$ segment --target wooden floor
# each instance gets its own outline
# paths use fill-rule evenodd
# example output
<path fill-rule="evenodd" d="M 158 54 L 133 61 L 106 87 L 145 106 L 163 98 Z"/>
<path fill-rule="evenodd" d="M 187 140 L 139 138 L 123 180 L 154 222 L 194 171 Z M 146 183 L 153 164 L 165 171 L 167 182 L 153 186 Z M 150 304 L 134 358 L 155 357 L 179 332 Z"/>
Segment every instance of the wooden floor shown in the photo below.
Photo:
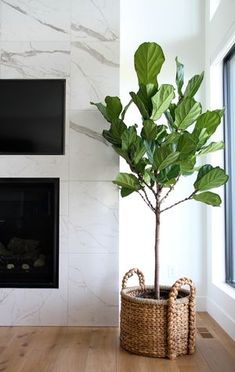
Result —
<path fill-rule="evenodd" d="M 181 357 L 174 361 L 163 359 L 148 358 L 132 355 L 120 349 L 118 339 L 118 328 L 90 328 L 68 327 L 0 327 L 0 371 L 9 372 L 128 372 L 152 372 L 156 371 L 179 372 L 235 372 L 235 344 L 208 314 L 199 312 L 197 325 L 198 329 L 197 344 L 197 350 L 194 355 Z"/>

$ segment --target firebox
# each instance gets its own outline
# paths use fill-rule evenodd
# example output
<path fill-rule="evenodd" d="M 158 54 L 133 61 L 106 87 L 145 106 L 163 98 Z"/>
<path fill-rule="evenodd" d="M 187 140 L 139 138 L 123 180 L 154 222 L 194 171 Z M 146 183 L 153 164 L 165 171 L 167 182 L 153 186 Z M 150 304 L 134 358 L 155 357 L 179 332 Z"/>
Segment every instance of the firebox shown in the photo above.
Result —
<path fill-rule="evenodd" d="M 0 287 L 27 288 L 58 288 L 58 267 L 59 245 L 59 178 L 0 178 Z"/>

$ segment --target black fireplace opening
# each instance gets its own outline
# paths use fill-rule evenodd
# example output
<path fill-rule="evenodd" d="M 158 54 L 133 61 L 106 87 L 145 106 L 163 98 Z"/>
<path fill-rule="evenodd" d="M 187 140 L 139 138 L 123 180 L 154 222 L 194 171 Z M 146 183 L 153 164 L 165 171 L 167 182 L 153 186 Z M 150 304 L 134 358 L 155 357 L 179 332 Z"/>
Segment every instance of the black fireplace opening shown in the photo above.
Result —
<path fill-rule="evenodd" d="M 59 223 L 59 178 L 0 178 L 0 287 L 27 288 L 58 288 Z"/>

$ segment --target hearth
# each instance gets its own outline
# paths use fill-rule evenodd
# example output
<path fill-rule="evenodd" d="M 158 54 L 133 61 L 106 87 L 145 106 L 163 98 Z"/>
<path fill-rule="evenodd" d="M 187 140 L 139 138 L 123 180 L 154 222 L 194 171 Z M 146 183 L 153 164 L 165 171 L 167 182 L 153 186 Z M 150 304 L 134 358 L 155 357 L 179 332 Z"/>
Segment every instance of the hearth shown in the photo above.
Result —
<path fill-rule="evenodd" d="M 58 268 L 59 234 L 59 178 L 0 178 L 0 287 L 49 288 L 58 288 Z"/>

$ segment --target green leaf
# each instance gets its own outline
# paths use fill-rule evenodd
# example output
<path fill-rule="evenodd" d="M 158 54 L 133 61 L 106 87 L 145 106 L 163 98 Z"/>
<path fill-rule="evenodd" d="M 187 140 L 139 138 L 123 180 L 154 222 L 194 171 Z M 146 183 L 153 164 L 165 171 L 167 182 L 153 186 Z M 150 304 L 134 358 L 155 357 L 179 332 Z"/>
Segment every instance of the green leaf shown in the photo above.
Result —
<path fill-rule="evenodd" d="M 130 92 L 130 94 L 132 98 L 132 100 L 138 108 L 140 113 L 144 119 L 148 119 L 149 118 L 149 114 L 144 104 L 138 95 L 133 92 Z"/>
<path fill-rule="evenodd" d="M 206 164 L 204 165 L 199 168 L 198 175 L 196 181 L 198 181 L 206 174 L 211 170 L 213 169 L 212 165 L 208 164 Z"/>
<path fill-rule="evenodd" d="M 218 112 L 218 110 L 213 110 L 215 111 L 208 111 L 198 117 L 197 120 L 195 127 L 194 132 L 200 132 L 200 130 L 205 129 L 209 137 L 215 132 L 217 128 L 221 121 L 221 116 Z"/>
<path fill-rule="evenodd" d="M 139 83 L 144 85 L 151 84 L 156 84 L 156 78 L 160 71 L 165 59 L 162 49 L 159 45 L 153 42 L 145 42 L 139 46 L 135 53 L 134 58 L 135 69 L 138 77 Z"/>
<path fill-rule="evenodd" d="M 140 99 L 148 112 L 149 116 L 151 115 L 152 109 L 152 102 L 151 98 L 156 94 L 157 90 L 157 83 L 153 84 L 146 84 L 148 85 L 139 84 L 139 90 L 137 93 L 137 95 Z"/>
<path fill-rule="evenodd" d="M 152 112 L 151 119 L 156 120 L 160 118 L 163 113 L 167 110 L 172 100 L 175 96 L 174 92 L 174 88 L 172 85 L 168 84 L 163 84 L 158 91 L 152 98 L 153 111 Z"/>
<path fill-rule="evenodd" d="M 172 164 L 177 160 L 179 156 L 179 152 L 172 152 L 170 146 L 157 147 L 154 153 L 154 163 L 153 165 L 156 170 L 160 171 L 168 166 Z"/>
<path fill-rule="evenodd" d="M 214 110 L 214 112 L 218 113 L 221 119 L 223 118 L 225 112 L 225 108 L 221 109 Z"/>
<path fill-rule="evenodd" d="M 179 133 L 173 132 L 169 134 L 168 134 L 165 139 L 164 141 L 164 145 L 172 144 L 176 144 L 178 142 L 180 135 Z"/>
<path fill-rule="evenodd" d="M 158 130 L 158 128 L 156 124 L 150 119 L 148 120 L 144 120 L 143 123 L 143 127 L 141 133 L 141 135 L 144 139 L 149 140 L 155 140 L 157 136 Z"/>
<path fill-rule="evenodd" d="M 163 142 L 163 141 L 167 135 L 167 130 L 166 132 L 167 127 L 164 125 L 157 125 L 157 135 L 156 139 L 159 144 L 162 142 Z"/>
<path fill-rule="evenodd" d="M 105 119 L 109 122 L 111 122 L 111 121 L 109 117 L 106 110 L 106 105 L 105 107 L 102 103 L 98 103 L 90 102 L 91 105 L 95 105 L 97 108 L 101 113 Z"/>
<path fill-rule="evenodd" d="M 154 141 L 144 140 L 144 144 L 146 151 L 148 159 L 151 165 L 152 164 L 154 163 L 154 154 L 156 147 L 156 145 Z"/>
<path fill-rule="evenodd" d="M 216 167 L 211 169 L 206 173 L 202 176 L 200 174 L 200 170 L 197 176 L 201 176 L 200 178 L 195 181 L 194 186 L 196 190 L 203 191 L 213 188 L 219 187 L 227 182 L 228 178 L 224 170 L 219 167 Z"/>
<path fill-rule="evenodd" d="M 177 56 L 175 59 L 176 63 L 176 79 L 175 79 L 178 90 L 178 94 L 181 98 L 183 96 L 182 89 L 184 82 L 184 65 L 178 61 L 178 60 Z"/>
<path fill-rule="evenodd" d="M 132 102 L 132 98 L 124 108 L 121 115 L 121 120 L 124 120 L 126 113 L 133 101 Z"/>
<path fill-rule="evenodd" d="M 180 161 L 180 168 L 182 175 L 187 176 L 193 174 L 195 171 L 196 158 L 197 157 L 193 156 L 190 158 L 185 159 L 187 160 Z"/>
<path fill-rule="evenodd" d="M 135 190 L 130 189 L 123 187 L 121 189 L 121 196 L 124 197 L 128 196 L 129 195 L 135 191 Z"/>
<path fill-rule="evenodd" d="M 172 130 L 174 126 L 174 120 L 170 112 L 170 110 L 167 110 L 164 114 L 167 120 L 167 122 L 169 126 L 170 130 Z"/>
<path fill-rule="evenodd" d="M 192 98 L 184 98 L 180 103 L 175 110 L 175 124 L 178 129 L 183 129 L 183 130 L 190 126 L 197 119 L 201 112 L 201 104 L 197 102 Z"/>
<path fill-rule="evenodd" d="M 128 152 L 121 149 L 120 147 L 114 145 L 112 146 L 115 152 L 120 156 L 124 158 L 127 161 L 128 165 L 131 161 L 129 157 Z"/>
<path fill-rule="evenodd" d="M 134 163 L 134 165 L 137 165 L 140 161 L 146 152 L 145 146 L 141 138 L 139 136 L 134 146 L 133 147 L 132 155 L 131 157 Z"/>
<path fill-rule="evenodd" d="M 175 152 L 170 154 L 162 161 L 163 162 L 159 165 L 158 170 L 161 170 L 165 168 L 173 163 L 177 160 L 179 156 L 179 152 Z"/>
<path fill-rule="evenodd" d="M 211 142 L 208 146 L 202 147 L 199 153 L 200 155 L 204 155 L 210 153 L 210 152 L 214 152 L 220 150 L 224 148 L 224 142 L 220 141 L 222 142 Z"/>
<path fill-rule="evenodd" d="M 137 138 L 137 133 L 136 128 L 135 126 L 131 126 L 127 128 L 123 131 L 123 132 L 121 136 L 122 144 L 122 148 L 124 151 L 128 151 L 131 146 L 131 145 L 135 143 Z"/>
<path fill-rule="evenodd" d="M 205 192 L 198 194 L 193 195 L 193 199 L 194 199 L 201 202 L 205 203 L 209 205 L 216 206 L 220 206 L 221 202 L 222 202 L 220 196 L 218 194 L 211 192 L 207 191 L 209 192 Z"/>
<path fill-rule="evenodd" d="M 115 180 L 113 183 L 121 187 L 135 191 L 139 190 L 141 187 L 141 186 L 137 178 L 133 174 L 125 173 L 119 173 Z"/>
<path fill-rule="evenodd" d="M 177 147 L 177 151 L 181 152 L 180 153 L 180 155 L 179 159 L 182 160 L 187 159 L 188 157 L 196 152 L 196 149 L 197 145 L 192 134 L 191 134 L 187 132 L 183 132 L 183 133 L 179 138 Z"/>
<path fill-rule="evenodd" d="M 112 122 L 109 130 L 104 130 L 102 134 L 105 139 L 109 142 L 114 145 L 121 146 L 122 142 L 122 140 L 121 138 L 123 133 L 127 128 L 127 127 L 123 121 L 119 119 L 117 119 Z"/>
<path fill-rule="evenodd" d="M 190 79 L 187 85 L 184 95 L 184 97 L 194 97 L 194 96 L 198 90 L 203 80 L 204 76 L 204 72 L 203 71 L 200 75 L 196 75 Z"/>
<path fill-rule="evenodd" d="M 119 97 L 116 97 L 106 96 L 105 100 L 106 106 L 107 104 L 106 110 L 107 114 L 111 121 L 118 118 L 122 111 L 122 105 L 120 100 Z"/>

